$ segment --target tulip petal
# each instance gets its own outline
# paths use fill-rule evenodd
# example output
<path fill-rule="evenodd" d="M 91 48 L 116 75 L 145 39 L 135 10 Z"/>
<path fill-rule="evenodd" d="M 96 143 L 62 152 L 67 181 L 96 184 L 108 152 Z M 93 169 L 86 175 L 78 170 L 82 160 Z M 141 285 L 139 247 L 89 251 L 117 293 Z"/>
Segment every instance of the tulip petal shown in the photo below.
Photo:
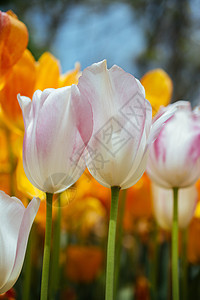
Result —
<path fill-rule="evenodd" d="M 11 274 L 15 259 L 17 248 L 17 241 L 19 234 L 20 227 L 25 209 L 22 203 L 15 197 L 11 198 L 7 195 L 4 192 L 0 191 L 0 220 L 1 224 L 0 229 L 0 243 L 1 247 L 0 256 L 0 293 L 2 292 L 2 288 L 6 283 Z"/>
<path fill-rule="evenodd" d="M 25 127 L 25 131 L 28 125 L 30 112 L 31 106 L 31 99 L 25 96 L 20 96 L 22 95 L 18 94 L 17 97 L 21 110 L 22 110 Z"/>
<path fill-rule="evenodd" d="M 171 104 L 173 105 L 170 105 L 168 110 L 163 112 L 161 111 L 159 115 L 157 115 L 157 117 L 154 121 L 152 125 L 152 126 L 149 137 L 148 138 L 147 144 L 149 145 L 154 142 L 160 132 L 166 121 L 167 121 L 173 116 L 177 109 L 177 105 L 175 104 Z"/>
<path fill-rule="evenodd" d="M 5 74 L 20 58 L 22 55 L 27 45 L 28 41 L 28 32 L 26 26 L 22 22 L 18 20 L 16 16 L 10 11 L 6 13 L 0 11 L 0 74 L 1 76 Z"/>
<path fill-rule="evenodd" d="M 79 131 L 84 144 L 87 145 L 91 137 L 93 129 L 93 115 L 91 106 L 89 102 L 85 98 L 85 101 L 82 101 L 78 87 L 76 85 L 72 85 L 71 87 L 72 99 L 72 107 L 74 115 L 75 121 L 76 119 L 76 125 Z"/>
<path fill-rule="evenodd" d="M 36 91 L 38 89 L 43 91 L 44 89 L 51 88 L 57 88 L 59 83 L 60 70 L 60 66 L 59 62 L 53 55 L 48 52 L 45 52 L 39 59 L 37 67 L 37 79 L 35 87 Z"/>
<path fill-rule="evenodd" d="M 1 106 L 7 121 L 17 129 L 23 130 L 23 122 L 21 110 L 17 101 L 16 100 L 17 94 L 22 94 L 28 97 L 32 97 L 34 91 L 34 87 L 36 78 L 36 72 L 35 61 L 31 53 L 26 49 L 22 56 L 19 60 L 13 67 L 9 73 L 9 76 L 6 77 L 6 81 L 4 87 L 0 91 L 0 100 Z"/>
<path fill-rule="evenodd" d="M 138 149 L 137 154 L 134 160 L 131 165 L 131 167 L 125 178 L 121 184 L 121 187 L 122 189 L 126 189 L 134 185 L 142 176 L 146 168 L 146 164 L 148 156 L 148 153 L 146 145 L 146 134 L 144 130 L 143 137 L 144 138 L 142 138 Z"/>
<path fill-rule="evenodd" d="M 67 73 L 61 75 L 59 79 L 59 87 L 70 86 L 73 84 L 78 84 L 78 78 L 79 78 L 81 74 L 80 69 L 80 63 L 77 62 L 75 65 L 75 69 L 67 72 Z"/>
<path fill-rule="evenodd" d="M 40 202 L 40 198 L 33 198 L 26 209 L 23 205 L 18 199 L 13 197 L 10 199 L 10 197 L 4 195 L 4 205 L 8 206 L 8 201 L 10 201 L 9 205 L 13 212 L 10 212 L 7 208 L 7 213 L 10 213 L 7 216 L 7 221 L 5 225 L 12 226 L 12 230 L 7 229 L 10 227 L 3 229 L 4 241 L 6 236 L 6 249 L 5 258 L 3 256 L 4 262 L 6 257 L 10 251 L 15 251 L 14 260 L 13 258 L 13 254 L 11 255 L 12 259 L 12 266 L 9 270 L 10 264 L 6 265 L 6 268 L 11 272 L 4 282 L 5 284 L 0 287 L 0 293 L 4 293 L 12 287 L 18 278 L 23 264 L 27 243 L 30 230 L 34 219 L 39 208 Z M 5 213 L 7 207 L 2 207 L 1 212 Z M 5 277 L 5 273 L 1 270 L 1 274 Z M 11 199 L 15 201 L 10 202 Z M 9 238 L 11 239 L 9 244 Z M 2 254 L 2 248 L 0 252 Z"/>

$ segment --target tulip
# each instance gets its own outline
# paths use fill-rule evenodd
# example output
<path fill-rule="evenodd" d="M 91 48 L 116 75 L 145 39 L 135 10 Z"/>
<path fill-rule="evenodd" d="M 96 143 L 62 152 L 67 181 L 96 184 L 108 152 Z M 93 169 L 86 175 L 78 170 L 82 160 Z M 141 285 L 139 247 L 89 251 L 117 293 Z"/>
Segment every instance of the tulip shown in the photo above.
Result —
<path fill-rule="evenodd" d="M 2 111 L 3 120 L 9 129 L 16 132 L 21 135 L 23 134 L 24 128 L 23 120 L 20 108 L 16 100 L 17 94 L 21 94 L 30 98 L 32 98 L 34 91 L 38 89 L 43 90 L 47 88 L 56 88 L 77 84 L 78 78 L 80 74 L 80 68 L 78 63 L 76 64 L 75 69 L 70 71 L 65 74 L 60 74 L 60 64 L 58 60 L 50 53 L 46 52 L 42 54 L 38 61 L 35 60 L 30 51 L 27 48 L 23 53 L 21 57 L 9 72 L 9 76 L 6 77 L 6 80 L 2 88 L 0 88 L 0 100 Z"/>
<path fill-rule="evenodd" d="M 45 89 L 43 92 L 38 90 L 34 93 L 32 102 L 29 98 L 18 95 L 18 100 L 23 113 L 25 131 L 23 149 L 23 164 L 25 172 L 28 178 L 33 185 L 40 190 L 47 193 L 45 241 L 41 290 L 41 300 L 47 300 L 48 292 L 50 252 L 51 244 L 52 220 L 52 203 L 53 193 L 60 193 L 74 184 L 85 170 L 85 162 L 82 158 L 86 147 L 92 133 L 92 114 L 89 102 L 86 101 L 82 102 L 77 96 L 72 102 L 71 91 L 76 95 L 78 92 L 77 88 L 74 84 L 72 87 L 66 87 L 55 89 Z"/>
<path fill-rule="evenodd" d="M 69 279 L 75 282 L 84 283 L 89 283 L 95 280 L 101 271 L 103 263 L 103 252 L 101 248 L 96 246 L 91 246 L 73 245 L 69 245 L 67 249 L 67 255 L 66 274 Z"/>
<path fill-rule="evenodd" d="M 174 300 L 179 300 L 179 287 L 178 264 L 178 189 L 188 187 L 194 184 L 200 176 L 200 117 L 199 110 L 192 111 L 190 103 L 186 101 L 180 101 L 174 104 L 177 108 L 176 112 L 165 124 L 150 149 L 147 171 L 152 180 L 157 184 L 165 188 L 172 188 L 174 196 L 173 205 L 172 243 L 172 291 Z M 171 109 L 171 106 L 167 106 L 156 116 L 159 117 L 160 113 Z"/>
<path fill-rule="evenodd" d="M 40 198 L 33 198 L 26 209 L 20 200 L 14 197 L 10 197 L 6 194 L 0 190 L 0 220 L 1 224 L 0 229 L 1 242 L 0 253 L 0 294 L 4 293 L 10 289 L 15 283 L 18 278 L 22 268 L 23 263 L 28 239 L 31 227 L 34 219 L 38 210 L 40 203 Z"/>
<path fill-rule="evenodd" d="M 89 103 L 83 103 L 76 101 L 71 102 L 71 89 L 76 89 L 76 86 L 56 89 L 47 89 L 42 92 L 39 90 L 35 91 L 32 102 L 29 98 L 18 95 L 18 100 L 23 113 L 25 128 L 23 151 L 23 163 L 26 175 L 32 184 L 37 188 L 42 191 L 50 193 L 59 193 L 74 184 L 84 171 L 85 167 L 84 161 L 81 157 L 84 151 L 86 145 L 90 137 L 92 128 L 92 122 Z"/>
<path fill-rule="evenodd" d="M 9 129 L 18 133 L 22 135 L 23 129 L 23 120 L 20 107 L 16 99 L 18 93 L 21 93 L 26 96 L 31 97 L 34 91 L 34 86 L 36 82 L 36 64 L 34 59 L 30 51 L 26 49 L 21 57 L 9 73 L 9 76 L 6 81 L 3 88 L 0 91 L 0 101 L 2 109 L 4 120 Z"/>
<path fill-rule="evenodd" d="M 154 184 L 152 184 L 153 201 L 153 205 L 155 217 L 160 227 L 166 230 L 172 230 L 173 208 L 173 189 L 164 189 Z M 178 198 L 179 196 L 178 219 L 178 224 L 180 229 L 185 229 L 189 224 L 194 214 L 197 203 L 198 198 L 198 194 L 197 189 L 195 185 L 191 186 L 191 187 L 183 189 L 179 189 L 179 193 Z"/>
<path fill-rule="evenodd" d="M 141 79 L 141 82 L 145 89 L 145 91 L 146 97 L 151 104 L 152 106 L 152 110 L 153 116 L 157 113 L 161 105 L 165 106 L 169 104 L 172 96 L 173 88 L 173 84 L 171 79 L 167 73 L 164 70 L 160 69 L 149 70 Z"/>
<path fill-rule="evenodd" d="M 18 20 L 16 15 L 11 11 L 9 11 L 5 13 L 1 11 L 0 12 L 0 80 L 2 79 L 1 77 L 6 74 L 11 67 L 19 60 L 23 53 L 27 45 L 28 41 L 28 32 L 26 26 L 22 22 Z"/>
<path fill-rule="evenodd" d="M 171 114 L 164 114 L 152 124 L 152 109 L 150 104 L 145 98 L 145 92 L 143 87 L 140 82 L 131 75 L 127 73 L 117 66 L 113 66 L 109 71 L 107 68 L 106 61 L 104 60 L 85 69 L 79 79 L 78 87 L 79 93 L 72 94 L 72 98 L 80 97 L 83 102 L 88 100 L 92 106 L 93 114 L 93 133 L 87 147 L 88 151 L 87 164 L 88 170 L 97 181 L 104 186 L 110 188 L 112 194 L 108 240 L 107 257 L 106 300 L 112 300 L 114 296 L 113 285 L 114 278 L 115 242 L 117 214 L 119 193 L 120 189 L 127 189 L 136 183 L 144 173 L 148 154 L 148 147 L 156 137 L 164 121 L 168 119 Z"/>
<path fill-rule="evenodd" d="M 173 187 L 183 188 L 188 187 L 194 184 L 200 176 L 200 115 L 198 111 L 192 111 L 190 103 L 186 101 L 179 101 L 174 104 L 177 109 L 176 113 L 166 122 L 150 149 L 149 158 L 147 166 L 147 170 L 148 174 L 155 183 L 165 188 L 175 188 Z M 161 110 L 163 111 L 167 111 L 172 108 L 169 106 Z"/>
<path fill-rule="evenodd" d="M 152 125 L 152 109 L 150 104 L 145 98 L 145 92 L 143 87 L 138 80 L 117 66 L 114 66 L 108 71 L 105 60 L 89 67 L 84 70 L 79 80 L 78 87 L 81 99 L 90 101 L 93 111 L 93 122 L 94 120 L 93 134 L 88 144 L 89 157 L 87 160 L 87 165 L 88 169 L 92 175 L 98 182 L 106 187 L 118 186 L 122 189 L 129 188 L 137 182 L 145 171 L 148 151 L 149 146 L 155 138 L 159 129 L 165 120 L 169 118 L 168 113 L 159 118 Z"/>

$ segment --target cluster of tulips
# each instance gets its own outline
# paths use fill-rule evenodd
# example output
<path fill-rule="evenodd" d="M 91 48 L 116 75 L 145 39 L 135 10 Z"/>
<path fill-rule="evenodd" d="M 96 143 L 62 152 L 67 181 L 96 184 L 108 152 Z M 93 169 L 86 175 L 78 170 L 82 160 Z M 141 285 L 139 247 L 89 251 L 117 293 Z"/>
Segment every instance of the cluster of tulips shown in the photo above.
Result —
<path fill-rule="evenodd" d="M 23 165 L 25 173 L 30 183 L 26 183 L 24 189 L 31 183 L 31 191 L 28 196 L 36 194 L 26 208 L 18 198 L 8 196 L 4 191 L 0 192 L 0 294 L 5 293 L 14 285 L 20 274 L 24 260 L 29 234 L 40 205 L 39 196 L 43 199 L 46 192 L 46 213 L 45 236 L 41 288 L 41 300 L 47 300 L 49 288 L 49 271 L 52 235 L 52 217 L 53 195 L 58 194 L 77 186 L 77 193 L 79 188 L 77 182 L 86 169 L 98 183 L 111 190 L 111 201 L 107 248 L 105 300 L 113 300 L 115 295 L 114 277 L 118 262 L 115 251 L 116 245 L 116 231 L 118 216 L 118 204 L 120 189 L 125 196 L 125 191 L 136 184 L 146 170 L 153 183 L 153 194 L 155 194 L 155 212 L 159 224 L 164 228 L 172 231 L 172 292 L 174 300 L 179 299 L 178 250 L 178 227 L 187 227 L 196 208 L 198 195 L 194 185 L 200 176 L 200 107 L 193 109 L 188 101 L 180 101 L 161 108 L 152 121 L 152 107 L 145 92 L 146 77 L 142 80 L 143 85 L 133 76 L 115 65 L 108 70 L 105 60 L 87 67 L 81 74 L 78 66 L 73 72 L 61 76 L 57 64 L 50 54 L 46 54 L 36 63 L 27 48 L 28 34 L 25 26 L 10 12 L 6 13 L 0 12 L 0 87 L 1 121 L 7 132 L 13 130 L 21 137 L 24 125 L 23 155 Z M 155 88 L 151 83 L 146 92 L 151 97 Z M 158 101 L 157 106 L 153 102 L 155 111 L 161 105 Z M 14 99 L 10 105 L 9 98 Z M 161 91 L 160 100 L 164 97 Z M 21 175 L 18 179 L 20 186 Z M 58 210 L 62 210 L 60 203 Z M 171 86 L 170 79 L 167 85 Z"/>

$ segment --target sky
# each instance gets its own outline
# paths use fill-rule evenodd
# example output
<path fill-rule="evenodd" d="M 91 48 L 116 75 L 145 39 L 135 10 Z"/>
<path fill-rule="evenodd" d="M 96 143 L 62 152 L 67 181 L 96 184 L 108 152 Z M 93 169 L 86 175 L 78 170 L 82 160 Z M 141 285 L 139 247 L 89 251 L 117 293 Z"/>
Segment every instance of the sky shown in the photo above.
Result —
<path fill-rule="evenodd" d="M 135 19 L 133 11 L 130 8 L 128 4 L 122 3 L 112 3 L 103 9 L 95 10 L 90 6 L 78 4 L 78 5 L 71 6 L 67 12 L 63 22 L 57 33 L 56 38 L 52 44 L 51 52 L 60 60 L 62 71 L 65 72 L 73 68 L 76 62 L 80 62 L 82 69 L 96 62 L 107 59 L 108 68 L 114 64 L 118 65 L 128 72 L 136 75 L 137 71 L 136 67 L 134 64 L 134 59 L 145 47 L 145 40 L 142 28 L 138 20 Z M 47 29 L 48 31 L 47 20 L 38 12 L 34 13 L 32 11 L 28 18 L 34 24 L 36 39 L 41 43 Z M 43 24 L 41 27 L 41 21 Z"/>

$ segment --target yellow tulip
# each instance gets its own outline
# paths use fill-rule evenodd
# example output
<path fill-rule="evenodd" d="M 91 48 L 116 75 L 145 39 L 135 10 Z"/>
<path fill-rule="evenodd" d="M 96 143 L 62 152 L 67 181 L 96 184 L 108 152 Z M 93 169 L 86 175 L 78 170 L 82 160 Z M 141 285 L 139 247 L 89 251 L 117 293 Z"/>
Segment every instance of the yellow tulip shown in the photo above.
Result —
<path fill-rule="evenodd" d="M 155 115 L 158 111 L 161 105 L 166 106 L 169 104 L 172 96 L 173 88 L 173 84 L 171 79 L 167 73 L 164 70 L 160 69 L 155 69 L 148 72 L 141 78 L 141 82 L 145 89 L 146 97 L 147 100 L 151 103 L 153 115 Z"/>

